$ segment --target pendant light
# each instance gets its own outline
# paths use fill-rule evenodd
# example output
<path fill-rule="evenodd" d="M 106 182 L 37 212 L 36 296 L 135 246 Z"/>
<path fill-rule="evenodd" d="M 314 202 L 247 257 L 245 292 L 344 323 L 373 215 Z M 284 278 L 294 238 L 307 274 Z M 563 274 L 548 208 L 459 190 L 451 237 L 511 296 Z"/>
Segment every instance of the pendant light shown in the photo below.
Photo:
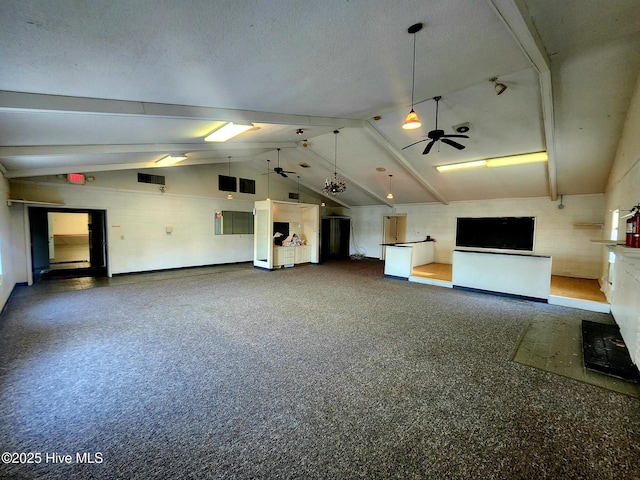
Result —
<path fill-rule="evenodd" d="M 231 156 L 228 157 L 229 171 L 229 177 L 231 176 L 230 173 L 231 160 Z M 226 198 L 229 199 L 227 200 L 233 199 L 233 195 L 230 193 L 228 193 Z"/>
<path fill-rule="evenodd" d="M 413 60 L 412 83 L 411 106 L 411 110 L 402 124 L 402 128 L 406 130 L 410 130 L 418 128 L 422 125 L 420 120 L 418 116 L 414 110 L 414 98 L 415 76 L 415 61 L 416 43 L 415 34 L 422 29 L 422 23 L 417 23 L 408 28 L 408 33 L 413 35 L 414 44 L 413 47 Z"/>
<path fill-rule="evenodd" d="M 346 189 L 346 182 L 344 178 L 337 175 L 337 136 L 339 132 L 338 130 L 334 130 L 335 140 L 335 153 L 334 168 L 334 172 L 333 176 L 327 178 L 324 185 L 323 190 L 323 194 L 330 194 L 334 196 L 344 192 Z"/>
<path fill-rule="evenodd" d="M 269 173 L 270 175 L 269 167 L 270 159 L 266 159 L 267 165 L 267 174 L 266 172 L 267 180 L 267 195 L 266 200 L 269 201 L 270 199 L 270 190 Z"/>
<path fill-rule="evenodd" d="M 389 174 L 389 192 L 386 197 L 388 199 L 392 199 L 394 198 L 391 187 L 391 179 L 393 175 L 391 174 Z"/>

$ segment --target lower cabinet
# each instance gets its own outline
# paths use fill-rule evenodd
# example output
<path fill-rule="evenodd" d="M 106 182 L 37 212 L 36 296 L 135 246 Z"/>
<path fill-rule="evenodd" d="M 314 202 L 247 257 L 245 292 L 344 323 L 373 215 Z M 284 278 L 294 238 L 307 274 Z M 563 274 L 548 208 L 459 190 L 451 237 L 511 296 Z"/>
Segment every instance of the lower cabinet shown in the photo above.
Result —
<path fill-rule="evenodd" d="M 295 264 L 302 263 L 307 263 L 311 261 L 311 247 L 307 246 L 297 246 L 299 247 L 294 247 L 295 251 Z"/>
<path fill-rule="evenodd" d="M 288 246 L 284 247 L 276 246 L 274 249 L 274 256 L 273 265 L 274 267 L 287 266 L 292 266 L 295 264 L 311 262 L 311 248 L 308 246 Z"/>

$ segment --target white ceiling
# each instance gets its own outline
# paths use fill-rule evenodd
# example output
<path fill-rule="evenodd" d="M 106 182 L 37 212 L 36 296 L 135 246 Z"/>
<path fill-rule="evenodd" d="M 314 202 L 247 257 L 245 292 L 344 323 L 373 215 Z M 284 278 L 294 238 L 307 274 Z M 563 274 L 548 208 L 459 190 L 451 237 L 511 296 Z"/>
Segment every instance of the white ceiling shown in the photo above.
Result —
<path fill-rule="evenodd" d="M 263 173 L 266 158 L 276 160 L 276 148 L 281 148 L 281 167 L 300 173 L 300 184 L 319 192 L 335 161 L 349 188 L 337 199 L 345 206 L 385 204 L 391 173 L 396 203 L 447 202 L 461 200 L 595 193 L 603 192 L 640 66 L 640 3 L 636 0 L 402 0 L 300 2 L 293 0 L 250 1 L 164 0 L 93 2 L 2 0 L 0 10 L 0 163 L 9 179 L 66 173 L 148 168 L 168 153 L 188 153 L 188 160 L 181 165 L 228 162 L 228 156 Z M 549 150 L 549 164 L 438 173 L 435 165 L 544 150 Z M 404 150 L 435 127 L 435 96 L 442 96 L 437 126 L 452 134 L 452 126 L 469 121 L 471 129 L 463 151 L 437 144 L 428 155 L 421 155 L 426 142 Z M 415 108 L 424 126 L 408 132 L 399 128 L 411 105 L 413 39 L 406 28 L 421 21 L 425 28 L 416 35 Z M 225 121 L 253 122 L 256 128 L 224 144 L 205 143 L 203 137 Z M 509 88 L 498 97 L 489 79 L 496 76 Z"/>

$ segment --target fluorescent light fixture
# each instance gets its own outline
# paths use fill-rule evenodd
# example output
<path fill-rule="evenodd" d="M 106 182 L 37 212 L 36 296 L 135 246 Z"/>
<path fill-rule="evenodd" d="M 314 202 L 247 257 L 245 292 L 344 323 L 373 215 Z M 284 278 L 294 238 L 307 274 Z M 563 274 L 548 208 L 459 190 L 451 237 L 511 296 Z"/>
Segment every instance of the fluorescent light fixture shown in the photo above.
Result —
<path fill-rule="evenodd" d="M 173 165 L 186 159 L 187 158 L 185 154 L 170 154 L 155 162 L 157 164 L 155 165 L 164 166 Z"/>
<path fill-rule="evenodd" d="M 548 156 L 547 151 L 527 154 L 503 157 L 488 159 L 486 161 L 488 167 L 499 167 L 517 165 L 531 163 L 544 162 L 548 161 Z"/>
<path fill-rule="evenodd" d="M 205 137 L 205 141 L 218 142 L 224 142 L 254 127 L 252 124 L 247 125 L 235 124 L 232 122 L 230 122 Z"/>
<path fill-rule="evenodd" d="M 478 161 L 474 161 L 455 164 L 443 165 L 436 167 L 438 171 L 442 172 L 456 170 L 484 167 L 486 166 L 486 160 L 480 160 Z"/>
<path fill-rule="evenodd" d="M 547 152 L 538 152 L 534 153 L 510 156 L 491 158 L 490 159 L 437 166 L 436 169 L 441 172 L 474 168 L 483 167 L 488 167 L 492 168 L 519 165 L 531 163 L 545 162 L 548 161 L 548 156 Z"/>

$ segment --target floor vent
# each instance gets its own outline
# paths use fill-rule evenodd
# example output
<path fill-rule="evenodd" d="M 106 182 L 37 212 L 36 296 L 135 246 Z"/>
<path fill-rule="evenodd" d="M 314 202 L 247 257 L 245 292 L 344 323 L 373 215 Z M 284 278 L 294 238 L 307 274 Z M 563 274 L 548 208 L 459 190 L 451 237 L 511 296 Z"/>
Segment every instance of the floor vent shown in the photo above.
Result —
<path fill-rule="evenodd" d="M 138 183 L 144 183 L 160 185 L 165 185 L 165 176 L 158 175 L 154 175 L 142 173 L 138 173 Z"/>

